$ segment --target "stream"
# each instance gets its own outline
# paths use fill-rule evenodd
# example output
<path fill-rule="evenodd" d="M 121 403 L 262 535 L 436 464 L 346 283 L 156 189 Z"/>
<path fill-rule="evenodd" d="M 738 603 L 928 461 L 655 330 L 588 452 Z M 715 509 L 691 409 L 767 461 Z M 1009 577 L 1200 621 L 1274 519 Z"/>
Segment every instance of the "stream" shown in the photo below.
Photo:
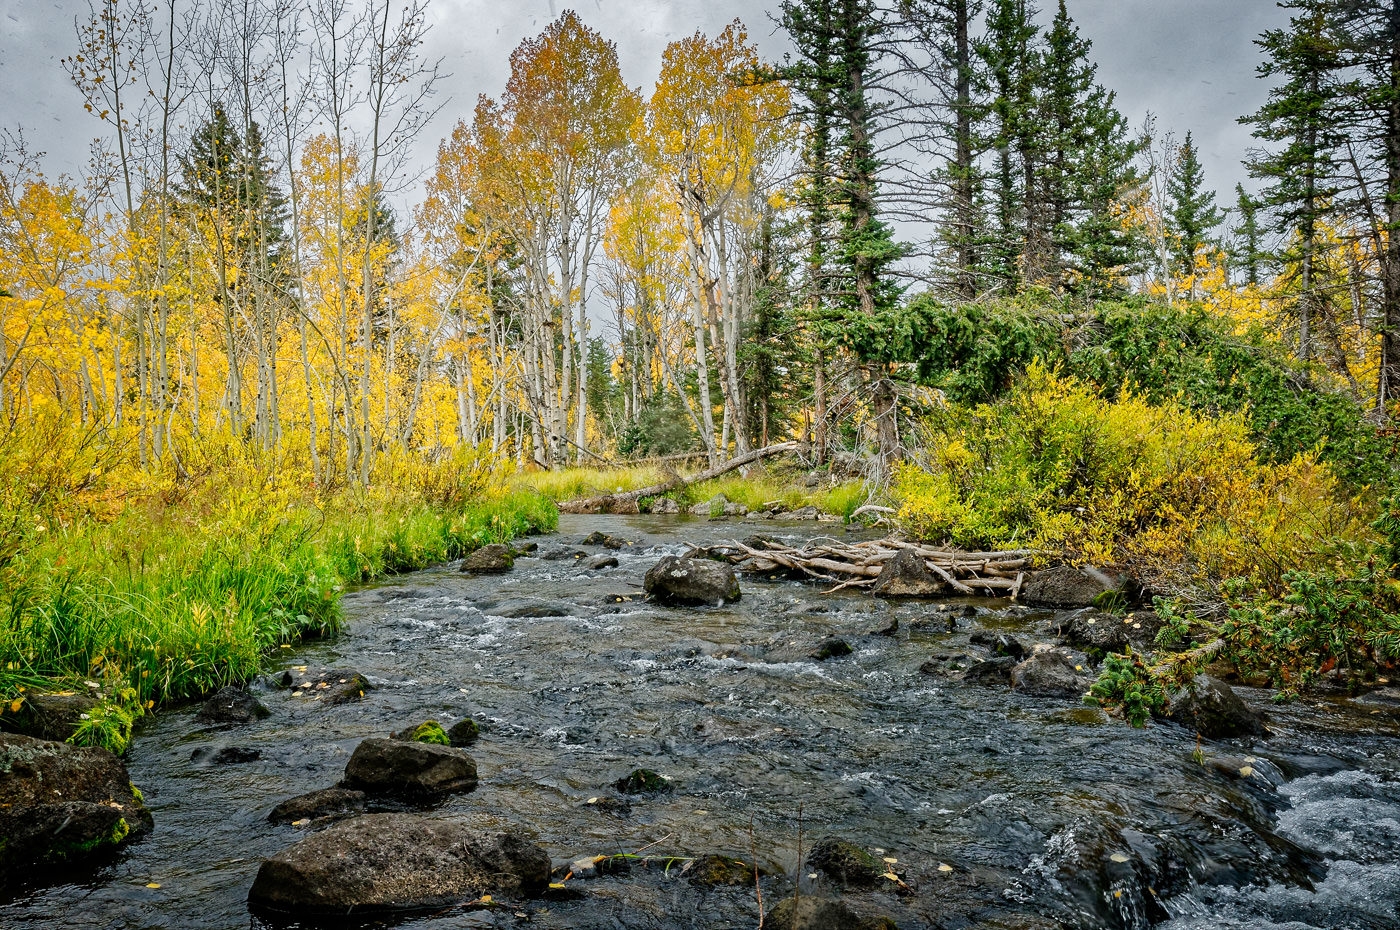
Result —
<path fill-rule="evenodd" d="M 1272 734 L 1267 740 L 1206 743 L 1200 759 L 1194 734 L 1166 723 L 1138 731 L 1072 699 L 1037 698 L 919 671 L 932 654 L 967 650 L 969 635 L 986 629 L 1041 643 L 1055 614 L 984 599 L 887 603 L 853 590 L 830 595 L 808 582 L 743 578 L 743 599 L 720 608 L 662 608 L 640 601 L 642 574 L 663 555 L 759 532 L 796 539 L 842 532 L 840 525 L 663 517 L 563 516 L 558 535 L 538 539 L 542 551 L 578 545 L 594 529 L 630 540 L 617 567 L 584 574 L 573 559 L 520 558 L 510 575 L 469 578 L 444 565 L 347 592 L 343 633 L 284 652 L 281 668 L 354 669 L 374 684 L 362 702 L 327 707 L 263 680 L 252 686 L 273 715 L 244 728 L 206 731 L 192 721 L 198 705 L 163 712 L 143 725 L 129 752 L 128 764 L 155 817 L 156 831 L 77 883 L 24 888 L 0 904 L 2 928 L 265 928 L 247 910 L 246 895 L 261 861 L 305 833 L 265 819 L 276 802 L 336 783 L 356 743 L 435 717 L 448 724 L 470 714 L 484 731 L 472 749 L 481 785 L 432 809 L 430 816 L 467 819 L 485 829 L 524 828 L 561 864 L 585 856 L 642 851 L 648 857 L 623 874 L 566 882 L 572 893 L 491 910 L 454 909 L 397 920 L 403 928 L 757 928 L 760 910 L 753 885 L 707 888 L 688 881 L 683 860 L 712 852 L 752 858 L 771 874 L 759 884 L 767 907 L 791 893 L 799 854 L 825 835 L 846 838 L 889 860 L 904 884 L 845 895 L 860 913 L 889 915 L 901 928 L 1099 928 L 1377 930 L 1400 925 L 1400 689 L 1269 707 L 1269 692 L 1237 689 L 1252 705 L 1268 709 Z M 588 800 L 616 795 L 611 784 L 640 765 L 672 778 L 671 793 L 632 799 L 628 815 Z M 257 761 L 220 765 L 190 758 L 200 747 L 256 749 Z M 809 654 L 830 635 L 847 639 L 855 653 L 819 662 Z M 804 872 L 802 894 L 825 890 Z"/>

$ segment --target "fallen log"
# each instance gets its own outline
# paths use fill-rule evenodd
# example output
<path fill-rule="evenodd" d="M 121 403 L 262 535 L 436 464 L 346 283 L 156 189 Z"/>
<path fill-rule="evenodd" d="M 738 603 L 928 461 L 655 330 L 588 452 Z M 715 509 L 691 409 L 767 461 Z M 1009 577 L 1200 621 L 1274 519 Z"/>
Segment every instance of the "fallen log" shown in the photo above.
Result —
<path fill-rule="evenodd" d="M 637 501 L 643 498 L 658 496 L 679 487 L 708 481 L 769 456 L 796 451 L 802 446 L 797 442 L 787 442 L 768 446 L 736 457 L 723 464 L 689 477 L 676 475 L 664 482 L 629 491 L 563 502 L 556 505 L 561 513 L 637 513 Z"/>

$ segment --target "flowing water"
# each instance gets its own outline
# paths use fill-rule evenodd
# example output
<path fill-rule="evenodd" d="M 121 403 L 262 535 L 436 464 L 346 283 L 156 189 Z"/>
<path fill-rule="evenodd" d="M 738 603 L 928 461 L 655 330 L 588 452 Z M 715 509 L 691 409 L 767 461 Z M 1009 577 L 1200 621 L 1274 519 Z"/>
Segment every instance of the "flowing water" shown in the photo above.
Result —
<path fill-rule="evenodd" d="M 845 837 L 887 857 L 905 885 L 846 895 L 857 911 L 890 915 L 901 927 L 1375 930 L 1400 926 L 1400 705 L 1372 698 L 1313 700 L 1271 710 L 1271 738 L 1251 743 L 1207 743 L 1201 759 L 1193 734 L 1168 724 L 1137 731 L 1084 706 L 919 673 L 930 655 L 966 650 L 969 634 L 988 628 L 1038 642 L 1053 615 L 990 600 L 890 604 L 853 591 L 829 595 L 804 582 L 745 579 L 743 600 L 720 608 L 662 608 L 640 601 L 641 574 L 662 555 L 756 531 L 802 538 L 840 527 L 713 522 L 686 518 L 566 517 L 541 549 L 577 544 L 592 529 L 628 538 L 619 568 L 584 574 L 573 560 L 520 559 L 507 577 L 466 577 L 444 566 L 347 593 L 345 630 L 337 638 L 287 651 L 283 666 L 358 670 L 375 685 L 363 702 L 329 708 L 266 683 L 257 686 L 273 716 L 241 730 L 202 731 L 191 708 L 163 713 L 143 728 L 129 753 L 130 772 L 152 808 L 157 830 L 80 883 L 32 887 L 0 905 L 3 928 L 259 928 L 244 900 L 260 861 L 294 842 L 302 831 L 264 819 L 277 801 L 335 783 L 357 742 L 434 717 L 448 723 L 471 714 L 485 730 L 473 749 L 481 787 L 432 809 L 429 816 L 467 818 L 485 828 L 524 827 L 559 863 L 591 855 L 638 852 L 650 858 L 624 874 L 568 882 L 570 894 L 494 910 L 454 909 L 397 921 L 414 930 L 525 925 L 546 928 L 755 928 L 760 910 L 754 887 L 703 888 L 687 880 L 683 858 L 712 853 L 752 856 L 771 873 L 760 885 L 767 906 L 791 892 L 800 849 L 827 835 Z M 641 765 L 673 778 L 672 793 L 633 800 L 627 817 L 588 800 L 614 796 L 611 783 Z M 190 760 L 195 749 L 222 746 L 259 750 L 260 760 L 228 766 Z M 808 656 L 820 641 L 835 634 L 856 647 L 852 655 L 818 663 Z M 821 893 L 823 880 L 800 874 L 804 893 Z M 1258 706 L 1268 694 L 1241 689 Z"/>

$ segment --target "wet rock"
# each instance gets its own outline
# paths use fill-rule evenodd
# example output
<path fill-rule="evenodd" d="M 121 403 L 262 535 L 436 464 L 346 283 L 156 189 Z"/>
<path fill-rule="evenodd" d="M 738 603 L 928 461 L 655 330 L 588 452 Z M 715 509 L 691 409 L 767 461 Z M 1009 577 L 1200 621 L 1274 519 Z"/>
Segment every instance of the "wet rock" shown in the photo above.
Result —
<path fill-rule="evenodd" d="M 631 803 L 624 799 L 603 796 L 589 798 L 584 804 L 588 808 L 623 819 L 631 816 Z"/>
<path fill-rule="evenodd" d="M 481 604 L 480 609 L 487 614 L 509 619 L 526 618 L 550 618 L 570 616 L 576 609 L 574 605 L 561 601 L 553 601 L 536 598 L 520 598 L 496 602 L 490 601 Z"/>
<path fill-rule="evenodd" d="M 1121 653 L 1130 642 L 1122 619 L 1109 614 L 1093 611 L 1076 614 L 1064 629 L 1065 638 L 1069 643 L 1082 648 L 1091 655 L 1100 658 L 1107 652 Z"/>
<path fill-rule="evenodd" d="M 503 544 L 489 544 L 478 549 L 464 558 L 459 571 L 471 574 L 498 574 L 508 572 L 513 568 L 514 558 L 511 548 Z"/>
<path fill-rule="evenodd" d="M 663 497 L 655 499 L 651 503 L 648 512 L 652 514 L 665 515 L 670 515 L 679 514 L 681 509 L 678 503 L 670 498 Z"/>
<path fill-rule="evenodd" d="M 1152 650 L 1158 648 L 1157 637 L 1167 622 L 1153 610 L 1132 612 L 1123 621 L 1123 631 L 1133 645 L 1141 650 Z M 1183 647 L 1187 645 L 1187 640 L 1169 634 L 1168 641 L 1161 645 L 1169 647 Z"/>
<path fill-rule="evenodd" d="M 967 669 L 963 675 L 963 679 L 970 683 L 991 686 L 1003 686 L 1010 683 L 1013 668 L 1017 665 L 1018 659 L 1011 656 L 1000 656 L 991 659 L 978 662 Z"/>
<path fill-rule="evenodd" d="M 474 760 L 462 750 L 446 746 L 372 738 L 364 740 L 358 745 L 346 767 L 344 779 L 340 786 L 353 790 L 417 798 L 434 799 L 448 794 L 472 791 L 477 785 L 477 774 Z"/>
<path fill-rule="evenodd" d="M 619 566 L 619 561 L 615 556 L 607 555 L 597 555 L 580 563 L 580 569 L 587 571 L 596 571 L 611 568 L 615 568 Z"/>
<path fill-rule="evenodd" d="M 539 543 L 531 541 L 523 544 L 511 543 L 512 552 L 515 557 L 529 556 L 533 556 L 539 551 Z"/>
<path fill-rule="evenodd" d="M 852 646 L 843 639 L 833 637 L 823 641 L 811 655 L 811 658 L 821 661 L 833 658 L 843 657 L 851 654 L 855 651 Z"/>
<path fill-rule="evenodd" d="M 1060 697 L 1083 696 L 1092 682 L 1078 671 L 1070 657 L 1063 652 L 1044 646 L 1037 646 L 1030 656 L 1011 669 L 1012 689 L 1033 696 Z"/>
<path fill-rule="evenodd" d="M 927 675 L 942 675 L 947 676 L 961 673 L 984 661 L 983 657 L 961 653 L 953 654 L 941 653 L 935 655 L 920 666 L 920 673 Z"/>
<path fill-rule="evenodd" d="M 610 549 L 620 549 L 630 544 L 627 541 L 604 533 L 600 531 L 595 531 L 583 539 L 582 543 L 585 545 L 600 545 Z"/>
<path fill-rule="evenodd" d="M 150 831 L 154 823 L 138 791 L 132 786 L 125 764 L 114 754 L 102 748 L 82 747 L 15 734 L 0 734 L 0 884 L 41 874 L 47 865 L 80 861 L 107 852 Z"/>
<path fill-rule="evenodd" d="M 708 560 L 666 556 L 647 572 L 644 579 L 644 591 L 656 601 L 688 604 L 719 604 L 740 600 L 741 593 L 737 579 L 731 566 Z"/>
<path fill-rule="evenodd" d="M 871 591 L 872 595 L 879 597 L 935 597 L 944 593 L 947 584 L 927 570 L 924 559 L 915 551 L 901 548 L 894 558 L 885 563 Z"/>
<path fill-rule="evenodd" d="M 774 930 L 897 930 L 897 925 L 887 917 L 880 916 L 861 918 L 842 900 L 803 895 L 799 898 L 787 898 L 777 904 L 765 918 L 764 927 Z"/>
<path fill-rule="evenodd" d="M 448 906 L 488 894 L 499 895 L 542 890 L 549 882 L 550 861 L 546 851 L 518 835 L 507 833 L 490 836 L 457 821 L 434 820 L 411 814 L 370 814 L 334 825 L 304 839 L 261 864 L 247 900 L 254 909 L 296 916 L 337 916 Z"/>
<path fill-rule="evenodd" d="M 459 748 L 468 746 L 476 742 L 480 735 L 480 729 L 477 723 L 471 718 L 463 718 L 447 730 L 447 734 L 449 745 Z"/>
<path fill-rule="evenodd" d="M 192 752 L 190 757 L 191 761 L 215 765 L 223 765 L 242 764 L 261 760 L 261 751 L 245 747 L 227 746 L 218 748 L 210 747 L 198 747 Z"/>
<path fill-rule="evenodd" d="M 815 521 L 820 519 L 821 513 L 819 509 L 812 505 L 808 505 L 787 512 L 783 515 L 783 519 L 794 520 L 806 520 Z"/>
<path fill-rule="evenodd" d="M 807 859 L 807 867 L 825 874 L 831 879 L 844 885 L 859 887 L 871 887 L 877 885 L 887 869 L 883 862 L 856 844 L 834 837 L 828 837 L 816 842 Z"/>
<path fill-rule="evenodd" d="M 724 504 L 723 511 L 723 516 L 747 516 L 750 512 L 748 507 L 742 503 L 732 502 Z"/>
<path fill-rule="evenodd" d="M 329 677 L 327 682 L 328 686 L 324 698 L 328 704 L 335 705 L 356 702 L 362 700 L 365 693 L 371 689 L 371 685 L 365 677 L 356 672 L 352 672 L 338 676 Z"/>
<path fill-rule="evenodd" d="M 1120 587 L 1115 580 L 1098 570 L 1088 567 L 1082 569 L 1069 566 L 1058 566 L 1035 572 L 1026 579 L 1017 597 L 1023 604 L 1065 608 L 1094 606 L 1106 596 L 1117 593 Z"/>
<path fill-rule="evenodd" d="M 396 733 L 392 733 L 390 738 L 395 740 L 445 746 L 451 745 L 449 735 L 437 720 L 429 720 L 415 726 Z"/>
<path fill-rule="evenodd" d="M 541 551 L 539 558 L 546 560 L 559 561 L 584 558 L 587 554 L 586 552 L 568 547 L 558 547 Z"/>
<path fill-rule="evenodd" d="M 0 729 L 27 735 L 40 739 L 64 742 L 75 733 L 83 719 L 101 703 L 100 699 L 93 693 L 51 694 L 27 693 L 18 709 L 11 711 L 8 704 L 0 704 Z"/>
<path fill-rule="evenodd" d="M 1167 719 L 1200 734 L 1205 739 L 1220 739 L 1244 736 L 1260 736 L 1266 733 L 1263 716 L 1249 707 L 1226 683 L 1206 675 L 1198 675 L 1188 686 L 1172 695 Z"/>
<path fill-rule="evenodd" d="M 900 628 L 898 617 L 892 619 L 889 625 L 880 630 L 876 631 L 874 635 L 893 637 L 898 635 Z"/>
<path fill-rule="evenodd" d="M 979 631 L 969 636 L 969 641 L 974 644 L 984 646 L 997 656 L 1008 656 L 1014 658 L 1021 658 L 1027 653 L 1023 644 L 1015 638 L 1007 634 L 990 631 Z"/>
<path fill-rule="evenodd" d="M 671 780 L 650 769 L 638 768 L 614 783 L 614 787 L 623 794 L 651 794 L 669 792 L 673 790 Z"/>
<path fill-rule="evenodd" d="M 274 823 L 292 823 L 332 816 L 360 813 L 364 811 L 367 795 L 362 791 L 339 788 L 330 788 L 315 791 L 288 799 L 277 805 L 268 815 L 268 821 Z"/>
<path fill-rule="evenodd" d="M 754 864 L 739 858 L 714 854 L 697 857 L 685 867 L 684 873 L 691 883 L 712 887 L 728 885 L 753 885 L 756 877 Z M 768 874 L 763 870 L 758 869 L 758 875 Z"/>
<path fill-rule="evenodd" d="M 245 725 L 270 715 L 270 711 L 251 694 L 240 688 L 231 686 L 221 689 L 208 699 L 196 716 L 195 722 L 202 725 Z"/>

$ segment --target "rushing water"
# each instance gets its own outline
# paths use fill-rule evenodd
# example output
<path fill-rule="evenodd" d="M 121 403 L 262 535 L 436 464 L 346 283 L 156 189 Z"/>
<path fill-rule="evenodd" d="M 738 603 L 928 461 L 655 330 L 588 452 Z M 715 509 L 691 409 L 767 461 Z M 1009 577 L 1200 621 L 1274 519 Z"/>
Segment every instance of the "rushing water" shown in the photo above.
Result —
<path fill-rule="evenodd" d="M 668 609 L 640 602 L 640 577 L 661 555 L 755 531 L 754 525 L 673 518 L 567 517 L 542 549 L 575 544 L 595 528 L 632 540 L 617 568 L 584 574 L 573 560 L 521 559 L 510 576 L 473 579 L 444 566 L 348 593 L 341 636 L 287 653 L 284 665 L 359 670 L 376 686 L 361 703 L 329 708 L 263 685 L 271 718 L 242 729 L 206 732 L 193 723 L 194 708 L 165 712 L 142 730 L 129 755 L 131 774 L 153 810 L 157 830 L 81 883 L 32 887 L 0 905 L 0 928 L 261 928 L 247 912 L 245 896 L 261 860 L 295 841 L 301 831 L 264 820 L 278 800 L 335 783 L 357 741 L 435 717 L 447 723 L 471 714 L 485 729 L 474 748 L 481 786 L 434 809 L 430 816 L 467 818 L 485 828 L 524 827 L 559 863 L 594 854 L 644 851 L 649 856 L 758 855 L 767 905 L 791 892 L 799 845 L 833 834 L 889 856 L 907 887 L 847 894 L 857 911 L 888 914 L 902 927 L 1260 929 L 1376 930 L 1400 926 L 1400 708 L 1382 699 L 1310 701 L 1272 711 L 1270 739 L 1249 744 L 1207 744 L 1202 765 L 1192 734 L 1167 724 L 1136 731 L 1072 700 L 1036 698 L 919 673 L 931 654 L 961 651 L 978 629 L 995 629 L 1037 642 L 1052 615 L 989 600 L 890 604 L 853 591 L 829 596 L 804 582 L 745 579 L 743 600 L 723 608 Z M 621 875 L 568 883 L 577 894 L 490 911 L 452 910 L 399 922 L 416 930 L 529 925 L 547 928 L 754 928 L 760 911 L 753 887 L 701 888 L 658 860 Z M 588 803 L 637 765 L 673 778 L 673 793 L 634 801 L 625 818 Z M 195 749 L 221 745 L 259 750 L 261 760 L 228 766 L 190 760 Z M 822 639 L 835 634 L 855 645 L 854 655 L 818 663 L 807 656 Z M 840 527 L 763 524 L 764 532 L 808 536 Z M 821 880 L 802 876 L 804 894 L 821 890 Z M 1268 694 L 1242 690 L 1257 705 Z"/>

